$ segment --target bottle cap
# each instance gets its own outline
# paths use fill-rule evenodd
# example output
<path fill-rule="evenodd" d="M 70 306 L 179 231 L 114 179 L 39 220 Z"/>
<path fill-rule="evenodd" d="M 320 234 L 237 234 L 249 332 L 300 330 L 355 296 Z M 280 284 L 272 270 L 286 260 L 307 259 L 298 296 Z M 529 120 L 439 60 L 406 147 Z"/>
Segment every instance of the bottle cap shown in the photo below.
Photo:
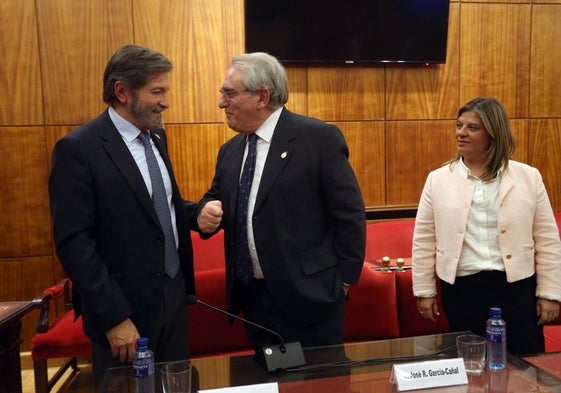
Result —
<path fill-rule="evenodd" d="M 497 307 L 491 307 L 489 313 L 490 317 L 501 317 L 502 312 L 501 308 Z"/>
<path fill-rule="evenodd" d="M 149 339 L 145 337 L 140 337 L 142 338 L 138 338 L 136 342 L 138 347 L 143 347 L 141 346 L 147 347 L 149 342 Z"/>

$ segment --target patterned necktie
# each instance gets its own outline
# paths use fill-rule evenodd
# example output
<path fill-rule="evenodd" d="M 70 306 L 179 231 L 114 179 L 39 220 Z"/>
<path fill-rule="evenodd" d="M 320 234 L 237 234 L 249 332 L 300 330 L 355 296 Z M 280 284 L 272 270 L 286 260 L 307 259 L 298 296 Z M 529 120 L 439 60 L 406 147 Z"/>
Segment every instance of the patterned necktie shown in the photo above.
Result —
<path fill-rule="evenodd" d="M 150 176 L 152 187 L 152 198 L 155 209 L 165 236 L 165 270 L 167 275 L 174 278 L 179 270 L 180 263 L 175 241 L 172 225 L 171 216 L 163 180 L 157 160 L 151 145 L 150 132 L 141 132 L 139 138 L 144 146 L 147 164 Z"/>
<path fill-rule="evenodd" d="M 237 246 L 236 259 L 236 272 L 241 281 L 246 285 L 250 282 L 253 277 L 253 268 L 248 246 L 247 227 L 248 201 L 254 173 L 256 156 L 256 143 L 257 137 L 254 132 L 247 137 L 248 143 L 248 151 L 240 180 L 238 192 L 235 229 L 235 241 Z"/>

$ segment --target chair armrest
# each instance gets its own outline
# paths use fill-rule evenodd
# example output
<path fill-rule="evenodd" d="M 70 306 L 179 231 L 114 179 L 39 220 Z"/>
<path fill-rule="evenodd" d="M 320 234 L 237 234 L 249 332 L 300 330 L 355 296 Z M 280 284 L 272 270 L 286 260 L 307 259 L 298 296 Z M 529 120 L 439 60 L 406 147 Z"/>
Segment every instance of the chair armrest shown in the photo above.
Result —
<path fill-rule="evenodd" d="M 50 287 L 43 290 L 41 294 L 34 298 L 32 301 L 35 307 L 40 308 L 40 313 L 37 325 L 36 332 L 39 333 L 43 333 L 47 331 L 49 326 L 49 308 L 50 300 L 58 298 L 62 296 L 65 292 L 69 290 L 70 282 L 69 278 L 63 278 L 60 282 Z"/>

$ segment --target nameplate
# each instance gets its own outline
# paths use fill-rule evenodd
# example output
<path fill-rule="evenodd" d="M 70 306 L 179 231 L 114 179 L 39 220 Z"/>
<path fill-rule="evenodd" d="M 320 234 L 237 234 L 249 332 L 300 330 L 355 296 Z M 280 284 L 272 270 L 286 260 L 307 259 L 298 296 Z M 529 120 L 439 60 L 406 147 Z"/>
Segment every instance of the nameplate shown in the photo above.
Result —
<path fill-rule="evenodd" d="M 468 382 L 464 363 L 462 358 L 457 358 L 453 359 L 447 359 L 395 365 L 393 365 L 392 371 L 391 382 L 395 385 L 398 391 L 404 391 L 456 385 L 467 384 Z"/>
<path fill-rule="evenodd" d="M 275 383 L 269 383 L 249 385 L 233 387 L 213 389 L 207 390 L 199 390 L 199 393 L 279 393 L 278 383 L 274 382 Z"/>

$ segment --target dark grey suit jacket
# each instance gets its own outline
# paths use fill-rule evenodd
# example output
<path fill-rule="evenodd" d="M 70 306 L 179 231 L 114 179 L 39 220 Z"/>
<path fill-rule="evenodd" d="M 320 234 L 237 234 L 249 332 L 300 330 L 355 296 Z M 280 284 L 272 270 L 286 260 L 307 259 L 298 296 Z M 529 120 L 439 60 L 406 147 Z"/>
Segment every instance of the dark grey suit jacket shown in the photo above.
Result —
<path fill-rule="evenodd" d="M 269 289 L 284 313 L 296 324 L 305 325 L 317 322 L 341 295 L 343 282 L 357 283 L 362 268 L 365 249 L 365 209 L 359 186 L 348 160 L 348 148 L 341 132 L 337 127 L 318 120 L 298 115 L 283 109 L 273 135 L 260 184 L 252 218 L 257 254 Z M 222 225 L 225 231 L 226 273 L 229 312 L 238 313 L 242 307 L 233 290 L 235 266 L 234 226 L 238 183 L 245 145 L 245 135 L 239 134 L 223 145 L 219 151 L 214 178 L 210 189 L 201 200 L 201 205 L 206 201 L 216 199 L 222 201 L 224 213 Z"/>
<path fill-rule="evenodd" d="M 146 186 L 138 167 L 106 111 L 97 118 L 75 130 L 58 141 L 53 150 L 49 189 L 54 238 L 57 254 L 65 271 L 73 281 L 75 316 L 82 315 L 84 330 L 93 342 L 107 344 L 105 331 L 130 317 L 141 334 L 150 331 L 154 318 L 153 310 L 161 299 L 164 281 L 164 236 Z M 181 198 L 166 148 L 166 134 L 160 130 L 154 140 L 165 162 L 171 178 L 179 239 L 178 250 L 187 293 L 195 293 L 190 228 L 195 226 L 194 213 L 197 205 Z"/>

